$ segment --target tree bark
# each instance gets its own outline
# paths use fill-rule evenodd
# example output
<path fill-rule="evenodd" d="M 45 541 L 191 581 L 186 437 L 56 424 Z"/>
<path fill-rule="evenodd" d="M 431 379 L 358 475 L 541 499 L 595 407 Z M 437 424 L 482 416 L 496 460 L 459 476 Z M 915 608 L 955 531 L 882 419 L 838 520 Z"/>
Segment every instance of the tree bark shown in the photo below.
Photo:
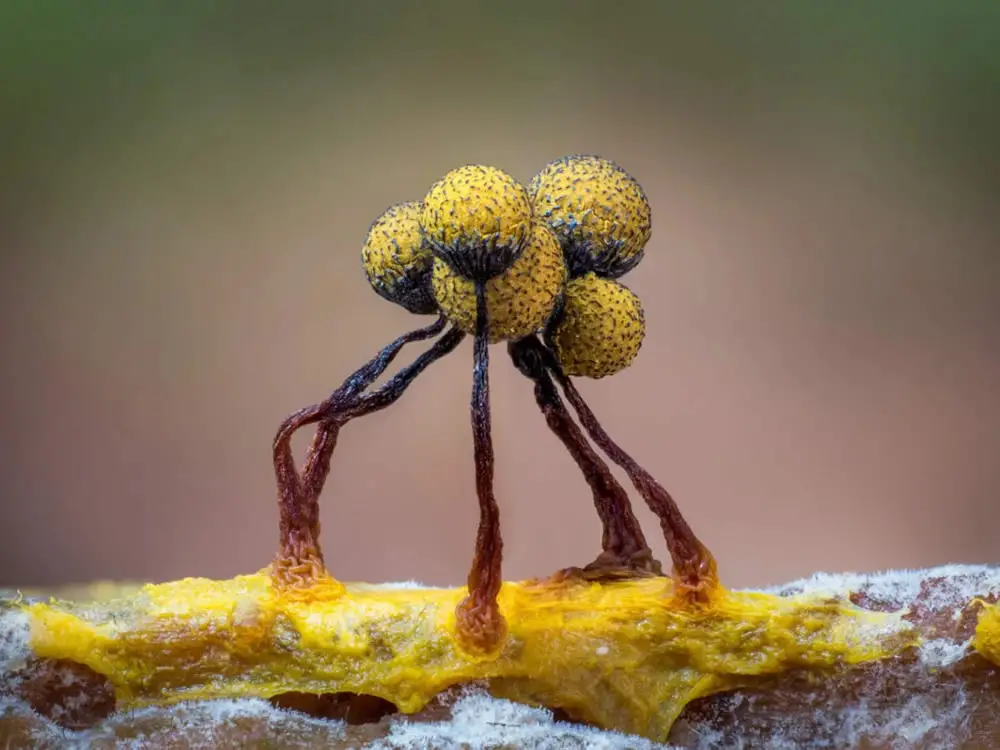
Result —
<path fill-rule="evenodd" d="M 707 611 L 674 609 L 667 580 L 506 583 L 500 599 L 511 624 L 511 641 L 496 662 L 475 662 L 451 648 L 446 620 L 439 618 L 465 591 L 350 585 L 344 601 L 281 602 L 269 592 L 266 574 L 227 582 L 185 582 L 125 590 L 119 599 L 54 601 L 0 592 L 0 747 L 66 747 L 67 738 L 94 747 L 112 747 L 128 738 L 147 748 L 252 747 L 554 747 L 657 747 L 654 741 L 685 748 L 997 748 L 1000 739 L 1000 567 L 949 566 L 927 570 L 861 575 L 820 575 L 767 592 L 721 592 Z"/>

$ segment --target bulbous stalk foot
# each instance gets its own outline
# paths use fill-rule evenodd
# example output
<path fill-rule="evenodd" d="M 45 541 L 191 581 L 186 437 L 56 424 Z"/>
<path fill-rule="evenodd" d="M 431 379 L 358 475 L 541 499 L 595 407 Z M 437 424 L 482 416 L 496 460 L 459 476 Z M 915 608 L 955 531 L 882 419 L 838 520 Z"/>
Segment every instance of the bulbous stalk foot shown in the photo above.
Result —
<path fill-rule="evenodd" d="M 473 652 L 486 653 L 497 651 L 501 647 L 507 631 L 506 623 L 500 611 L 497 599 L 502 583 L 502 539 L 500 528 L 499 508 L 494 493 L 494 455 L 491 431 L 491 417 L 489 391 L 489 361 L 487 309 L 484 283 L 478 282 L 476 286 L 477 308 L 477 321 L 474 345 L 474 363 L 471 405 L 477 497 L 480 510 L 480 520 L 476 541 L 474 558 L 468 579 L 468 595 L 456 608 L 457 639 L 462 647 Z"/>
<path fill-rule="evenodd" d="M 602 452 L 624 470 L 650 509 L 658 517 L 673 567 L 674 597 L 680 605 L 705 606 L 720 588 L 715 559 L 704 544 L 699 540 L 684 518 L 672 496 L 642 467 L 608 435 L 569 377 L 564 373 L 549 344 L 542 351 L 546 367 L 565 394 L 585 431 Z"/>
<path fill-rule="evenodd" d="M 413 380 L 430 364 L 455 349 L 465 335 L 453 329 L 440 338 L 434 345 L 377 390 L 365 393 L 366 389 L 385 371 L 405 344 L 434 337 L 444 329 L 446 322 L 442 316 L 435 323 L 400 336 L 354 373 L 323 402 L 299 410 L 288 417 L 279 428 L 273 442 L 273 458 L 278 494 L 279 516 L 279 550 L 270 568 L 275 587 L 283 591 L 295 591 L 315 586 L 334 590 L 343 588 L 326 570 L 320 543 L 319 498 L 329 474 L 332 456 L 342 427 L 352 419 L 384 409 L 399 399 Z M 300 473 L 296 466 L 290 442 L 296 431 L 309 424 L 317 424 L 317 429 Z"/>

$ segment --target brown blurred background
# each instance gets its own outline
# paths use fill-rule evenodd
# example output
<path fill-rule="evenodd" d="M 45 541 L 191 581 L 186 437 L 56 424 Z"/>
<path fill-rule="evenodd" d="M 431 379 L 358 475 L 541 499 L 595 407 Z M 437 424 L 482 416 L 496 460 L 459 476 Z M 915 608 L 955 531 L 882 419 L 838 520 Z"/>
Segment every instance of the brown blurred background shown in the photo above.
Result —
<path fill-rule="evenodd" d="M 44 585 L 101 578 L 162 580 L 195 575 L 221 577 L 263 568 L 276 546 L 276 513 L 269 450 L 275 427 L 289 411 L 318 400 L 395 335 L 424 322 L 381 300 L 365 284 L 358 253 L 369 222 L 391 203 L 420 197 L 435 178 L 463 162 L 492 163 L 527 181 L 551 157 L 593 151 L 618 161 L 644 184 L 653 206 L 654 232 L 644 262 L 626 280 L 644 301 L 650 332 L 631 370 L 581 387 L 610 432 L 671 489 L 733 586 L 773 584 L 815 571 L 1000 561 L 1000 146 L 1000 3 L 782 3 L 717 6 L 647 2 L 376 3 L 215 1 L 69 3 L 19 0 L 0 8 L 0 307 L 1 319 L 0 585 Z M 472 357 L 470 344 L 426 373 L 396 407 L 351 425 L 343 433 L 323 505 L 324 545 L 331 571 L 345 579 L 462 583 L 470 561 L 477 518 L 468 409 Z M 503 509 L 507 578 L 519 578 L 587 562 L 599 551 L 599 529 L 586 485 L 535 409 L 530 388 L 494 346 L 492 373 L 498 497 Z M 664 552 L 653 518 L 639 510 L 658 553 Z"/>

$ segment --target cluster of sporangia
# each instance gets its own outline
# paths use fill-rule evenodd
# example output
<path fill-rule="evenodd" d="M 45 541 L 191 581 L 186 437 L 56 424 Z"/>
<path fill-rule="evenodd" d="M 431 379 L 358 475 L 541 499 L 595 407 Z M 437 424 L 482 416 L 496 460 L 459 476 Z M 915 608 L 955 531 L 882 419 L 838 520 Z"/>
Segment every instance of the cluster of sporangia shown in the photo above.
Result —
<path fill-rule="evenodd" d="M 644 337 L 644 316 L 638 297 L 616 280 L 638 264 L 651 234 L 651 211 L 643 189 L 628 173 L 614 163 L 595 156 L 570 156 L 548 163 L 526 187 L 498 168 L 474 165 L 457 168 L 433 184 L 422 201 L 402 203 L 387 209 L 370 227 L 361 255 L 368 280 L 378 294 L 416 314 L 438 315 L 434 324 L 401 336 L 350 377 L 325 401 L 292 414 L 279 429 L 273 448 L 281 512 L 281 550 L 273 568 L 277 583 L 290 589 L 330 581 L 320 552 L 318 503 L 340 428 L 350 420 L 389 406 L 428 365 L 455 349 L 466 335 L 474 336 L 472 416 L 480 522 L 467 596 L 458 607 L 456 625 L 459 641 L 469 649 L 490 652 L 502 645 L 507 626 L 496 600 L 501 586 L 502 542 L 494 493 L 488 374 L 489 343 L 506 342 L 515 367 L 532 381 L 538 406 L 587 479 L 603 526 L 602 553 L 593 564 L 561 572 L 564 577 L 600 578 L 660 574 L 625 492 L 584 434 L 627 473 L 635 488 L 659 518 L 673 563 L 676 595 L 684 602 L 702 601 L 717 583 L 714 560 L 684 521 L 670 495 L 607 435 L 572 383 L 571 376 L 605 378 L 632 364 Z M 376 390 L 367 391 L 405 344 L 442 334 L 433 346 Z M 301 472 L 296 469 L 290 446 L 292 433 L 308 423 L 318 427 Z M 572 406 L 582 428 L 572 419 L 559 394 L 560 388 Z"/>

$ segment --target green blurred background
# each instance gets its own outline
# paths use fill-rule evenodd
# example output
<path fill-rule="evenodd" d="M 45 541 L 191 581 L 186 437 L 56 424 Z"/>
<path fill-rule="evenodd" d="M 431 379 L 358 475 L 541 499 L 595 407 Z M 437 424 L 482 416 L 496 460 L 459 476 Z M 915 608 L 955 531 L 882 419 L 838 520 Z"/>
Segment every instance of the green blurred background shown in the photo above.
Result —
<path fill-rule="evenodd" d="M 370 221 L 390 203 L 418 198 L 439 175 L 464 162 L 494 163 L 526 181 L 549 159 L 582 150 L 614 158 L 642 182 L 653 204 L 654 233 L 644 261 L 626 280 L 645 303 L 650 331 L 635 366 L 613 379 L 581 384 L 609 431 L 671 488 L 733 586 L 777 582 L 816 570 L 917 566 L 952 561 L 1000 561 L 1000 199 L 1000 2 L 773 3 L 569 2 L 161 2 L 8 0 L 0 5 L 0 342 L 0 584 L 40 585 L 104 578 L 153 579 L 243 573 L 266 565 L 277 540 L 269 442 L 286 413 L 320 399 L 380 346 L 419 322 L 375 296 L 365 285 L 357 253 Z M 324 501 L 324 543 L 331 568 L 340 578 L 461 583 L 471 557 L 476 517 L 468 412 L 471 354 L 469 345 L 422 377 L 399 405 L 344 431 Z M 588 562 L 599 550 L 599 530 L 586 486 L 534 408 L 530 391 L 495 346 L 493 378 L 498 481 L 510 578 Z M 664 551 L 649 513 L 640 512 L 659 554 Z"/>

